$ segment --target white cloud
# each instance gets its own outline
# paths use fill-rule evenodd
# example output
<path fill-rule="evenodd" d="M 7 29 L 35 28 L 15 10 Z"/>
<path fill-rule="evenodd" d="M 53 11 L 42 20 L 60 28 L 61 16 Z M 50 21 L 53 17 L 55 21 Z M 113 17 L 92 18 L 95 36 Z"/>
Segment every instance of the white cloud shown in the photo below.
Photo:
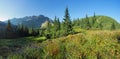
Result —
<path fill-rule="evenodd" d="M 1 17 L 0 15 L 0 21 L 4 21 L 10 19 L 7 17 Z"/>

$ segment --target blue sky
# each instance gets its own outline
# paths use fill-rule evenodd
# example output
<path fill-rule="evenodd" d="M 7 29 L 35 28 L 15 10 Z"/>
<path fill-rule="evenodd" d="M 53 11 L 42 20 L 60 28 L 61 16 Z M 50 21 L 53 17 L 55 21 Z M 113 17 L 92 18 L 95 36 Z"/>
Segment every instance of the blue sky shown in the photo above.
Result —
<path fill-rule="evenodd" d="M 55 16 L 59 17 L 62 20 L 63 19 L 66 6 L 68 6 L 71 18 L 72 19 L 78 18 L 82 18 L 85 17 L 86 14 L 88 14 L 88 16 L 92 16 L 94 12 L 98 15 L 104 15 L 109 16 L 115 19 L 120 22 L 120 0 L 0 0 L 0 21 L 2 21 L 16 17 L 17 18 L 18 18 L 26 16 L 39 15 L 44 15 L 52 19 L 54 19 Z"/>

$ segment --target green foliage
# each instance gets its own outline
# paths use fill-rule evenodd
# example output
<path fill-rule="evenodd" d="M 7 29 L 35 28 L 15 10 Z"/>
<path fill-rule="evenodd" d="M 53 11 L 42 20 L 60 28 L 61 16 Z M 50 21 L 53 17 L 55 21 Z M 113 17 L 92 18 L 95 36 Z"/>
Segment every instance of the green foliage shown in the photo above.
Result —
<path fill-rule="evenodd" d="M 66 8 L 65 13 L 64 19 L 62 20 L 64 20 L 63 25 L 64 23 L 64 28 L 63 28 L 65 31 L 65 35 L 67 35 L 73 32 L 72 23 L 72 21 L 71 21 L 68 8 Z"/>
<path fill-rule="evenodd" d="M 107 16 L 96 16 L 94 13 L 94 16 L 90 17 L 87 16 L 86 18 L 78 19 L 73 21 L 74 25 L 75 28 L 76 26 L 80 28 L 85 29 L 94 30 L 92 29 L 97 30 L 99 30 L 97 29 L 102 30 L 113 30 L 120 29 L 120 26 L 118 22 L 111 18 Z"/>
<path fill-rule="evenodd" d="M 61 30 L 60 27 L 61 29 L 60 25 L 61 25 L 58 17 L 57 19 L 55 15 L 54 23 L 53 21 L 54 26 L 53 24 L 54 30 L 53 28 L 54 33 L 53 31 L 53 36 L 54 38 L 59 37 L 60 31 Z"/>
<path fill-rule="evenodd" d="M 80 32 L 80 33 L 72 35 L 68 35 L 67 37 L 55 38 L 57 39 L 43 41 L 42 43 L 32 41 L 30 42 L 32 43 L 28 44 L 22 46 L 25 46 L 18 54 L 16 50 L 16 54 L 7 55 L 9 56 L 6 58 L 17 59 L 15 58 L 20 59 L 18 58 L 25 59 L 111 59 L 109 58 L 115 59 L 119 59 L 120 57 L 120 46 L 118 42 L 119 42 L 119 40 L 120 34 L 119 36 L 120 31 L 105 31 L 101 30 L 97 31 L 91 31 L 93 30 L 88 31 L 80 30 L 79 28 Z M 29 38 L 24 38 L 20 40 L 27 39 L 32 39 L 36 41 L 38 40 L 38 41 L 42 39 L 47 39 L 44 37 L 31 38 L 27 37 Z M 87 33 L 85 35 L 84 31 L 85 32 Z M 27 42 L 23 43 L 25 44 Z M 22 40 L 21 42 L 23 42 Z M 17 43 L 17 40 L 16 41 Z"/>
<path fill-rule="evenodd" d="M 9 20 L 6 28 L 7 32 L 6 31 L 7 35 L 9 36 L 8 34 L 15 33 L 21 37 L 25 37 L 25 38 L 16 39 L 10 40 L 12 39 L 6 39 L 0 40 L 0 58 L 4 58 L 5 57 L 9 59 L 119 59 L 120 57 L 120 35 L 120 31 L 112 31 L 120 28 L 119 22 L 118 24 L 116 21 L 109 17 L 105 16 L 96 16 L 94 12 L 94 16 L 90 17 L 89 18 L 87 14 L 85 18 L 84 18 L 71 21 L 68 8 L 66 8 L 65 12 L 64 21 L 62 22 L 59 21 L 59 17 L 58 19 L 55 15 L 55 18 L 53 22 L 49 21 L 47 21 L 44 23 L 42 25 L 40 29 L 32 28 L 30 29 L 23 25 L 19 25 L 17 29 L 13 29 Z M 106 30 L 113 30 L 111 31 L 104 31 Z M 32 37 L 26 37 L 27 36 L 34 36 Z M 52 40 L 47 40 L 47 39 L 51 39 Z M 11 36 L 15 36 L 15 34 L 14 35 Z M 40 37 L 37 36 L 39 35 Z"/>
<path fill-rule="evenodd" d="M 46 40 L 48 38 L 44 37 L 37 37 L 32 40 L 34 40 L 38 42 L 41 42 Z"/>
<path fill-rule="evenodd" d="M 17 28 L 17 32 L 20 37 L 30 36 L 29 35 L 29 31 L 28 27 L 25 26 L 21 24 L 22 25 L 18 25 Z"/>
<path fill-rule="evenodd" d="M 91 27 L 91 26 L 88 16 L 86 14 L 85 22 L 86 26 L 85 27 L 86 29 L 90 29 Z"/>
<path fill-rule="evenodd" d="M 43 23 L 40 29 L 40 35 L 45 36 L 46 36 L 47 40 L 48 39 L 52 38 L 53 33 L 54 29 L 53 31 L 54 26 L 53 28 L 53 23 L 49 22 L 51 21 L 45 21 L 47 22 Z"/>
<path fill-rule="evenodd" d="M 27 59 L 23 57 L 24 56 L 18 55 L 12 55 L 8 56 L 8 59 Z"/>
<path fill-rule="evenodd" d="M 116 28 L 114 23 L 112 23 L 111 28 L 111 30 L 115 30 Z"/>
<path fill-rule="evenodd" d="M 9 19 L 6 27 L 6 28 L 8 31 L 12 31 L 12 26 L 10 20 Z"/>

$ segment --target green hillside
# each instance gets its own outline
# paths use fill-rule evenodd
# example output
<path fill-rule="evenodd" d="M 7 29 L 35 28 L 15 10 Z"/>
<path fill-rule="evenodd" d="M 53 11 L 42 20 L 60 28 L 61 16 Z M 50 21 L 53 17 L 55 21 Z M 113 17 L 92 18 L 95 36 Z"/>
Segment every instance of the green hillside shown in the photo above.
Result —
<path fill-rule="evenodd" d="M 81 19 L 75 20 L 73 22 L 76 27 L 80 27 L 83 28 L 89 26 L 91 30 L 92 29 L 98 29 L 107 30 L 111 30 L 114 25 L 114 29 L 119 29 L 120 28 L 120 24 L 114 19 L 110 17 L 106 16 L 95 16 L 95 20 L 94 21 L 94 16 L 91 17 L 86 17 Z M 89 24 L 88 22 L 89 19 Z M 94 22 L 94 23 L 93 24 L 93 22 Z"/>
<path fill-rule="evenodd" d="M 71 35 L 67 35 L 69 36 L 53 39 L 49 40 L 49 39 L 40 43 L 41 38 L 40 37 L 36 38 L 29 37 L 27 38 L 23 38 L 15 40 L 8 40 L 10 39 L 2 40 L 0 42 L 1 42 L 0 46 L 3 46 L 1 47 L 0 48 L 0 55 L 5 57 L 7 54 L 7 58 L 12 59 L 119 59 L 120 57 L 120 42 L 119 44 L 120 31 L 104 31 L 98 30 L 100 31 L 85 31 L 77 34 Z M 17 46 L 16 44 L 17 42 Z M 2 43 L 3 42 L 5 43 Z M 6 52 L 7 51 L 9 52 Z"/>
<path fill-rule="evenodd" d="M 94 16 L 88 17 L 86 14 L 86 17 L 81 19 L 76 19 L 72 21 L 72 20 L 69 14 L 69 10 L 70 9 L 66 8 L 64 17 L 61 23 L 59 18 L 55 16 L 54 20 L 52 21 L 48 20 L 41 22 L 41 17 L 45 18 L 43 16 L 39 17 L 35 16 L 22 18 L 22 20 L 18 19 L 21 21 L 28 19 L 26 20 L 29 20 L 24 22 L 30 24 L 35 24 L 34 27 L 39 24 L 41 23 L 41 28 L 39 25 L 39 28 L 31 28 L 24 26 L 25 24 L 21 25 L 23 24 L 16 26 L 15 29 L 9 19 L 6 25 L 5 31 L 1 31 L 0 34 L 0 59 L 120 59 L 120 24 L 112 18 L 107 16 L 99 16 L 94 14 Z"/>

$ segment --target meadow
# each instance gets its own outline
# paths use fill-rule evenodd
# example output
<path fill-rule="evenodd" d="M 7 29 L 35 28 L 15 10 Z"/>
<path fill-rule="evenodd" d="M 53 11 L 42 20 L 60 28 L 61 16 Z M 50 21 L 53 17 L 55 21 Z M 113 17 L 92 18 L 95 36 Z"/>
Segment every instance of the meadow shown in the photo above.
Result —
<path fill-rule="evenodd" d="M 119 59 L 120 57 L 120 30 L 88 30 L 84 30 L 78 29 L 80 30 L 75 30 L 80 33 L 78 33 L 73 35 L 71 34 L 67 36 L 62 37 L 53 39 L 47 39 L 47 41 L 45 37 L 28 37 L 17 39 L 1 39 L 0 42 L 0 53 L 1 57 L 0 58 L 16 59 Z"/>

